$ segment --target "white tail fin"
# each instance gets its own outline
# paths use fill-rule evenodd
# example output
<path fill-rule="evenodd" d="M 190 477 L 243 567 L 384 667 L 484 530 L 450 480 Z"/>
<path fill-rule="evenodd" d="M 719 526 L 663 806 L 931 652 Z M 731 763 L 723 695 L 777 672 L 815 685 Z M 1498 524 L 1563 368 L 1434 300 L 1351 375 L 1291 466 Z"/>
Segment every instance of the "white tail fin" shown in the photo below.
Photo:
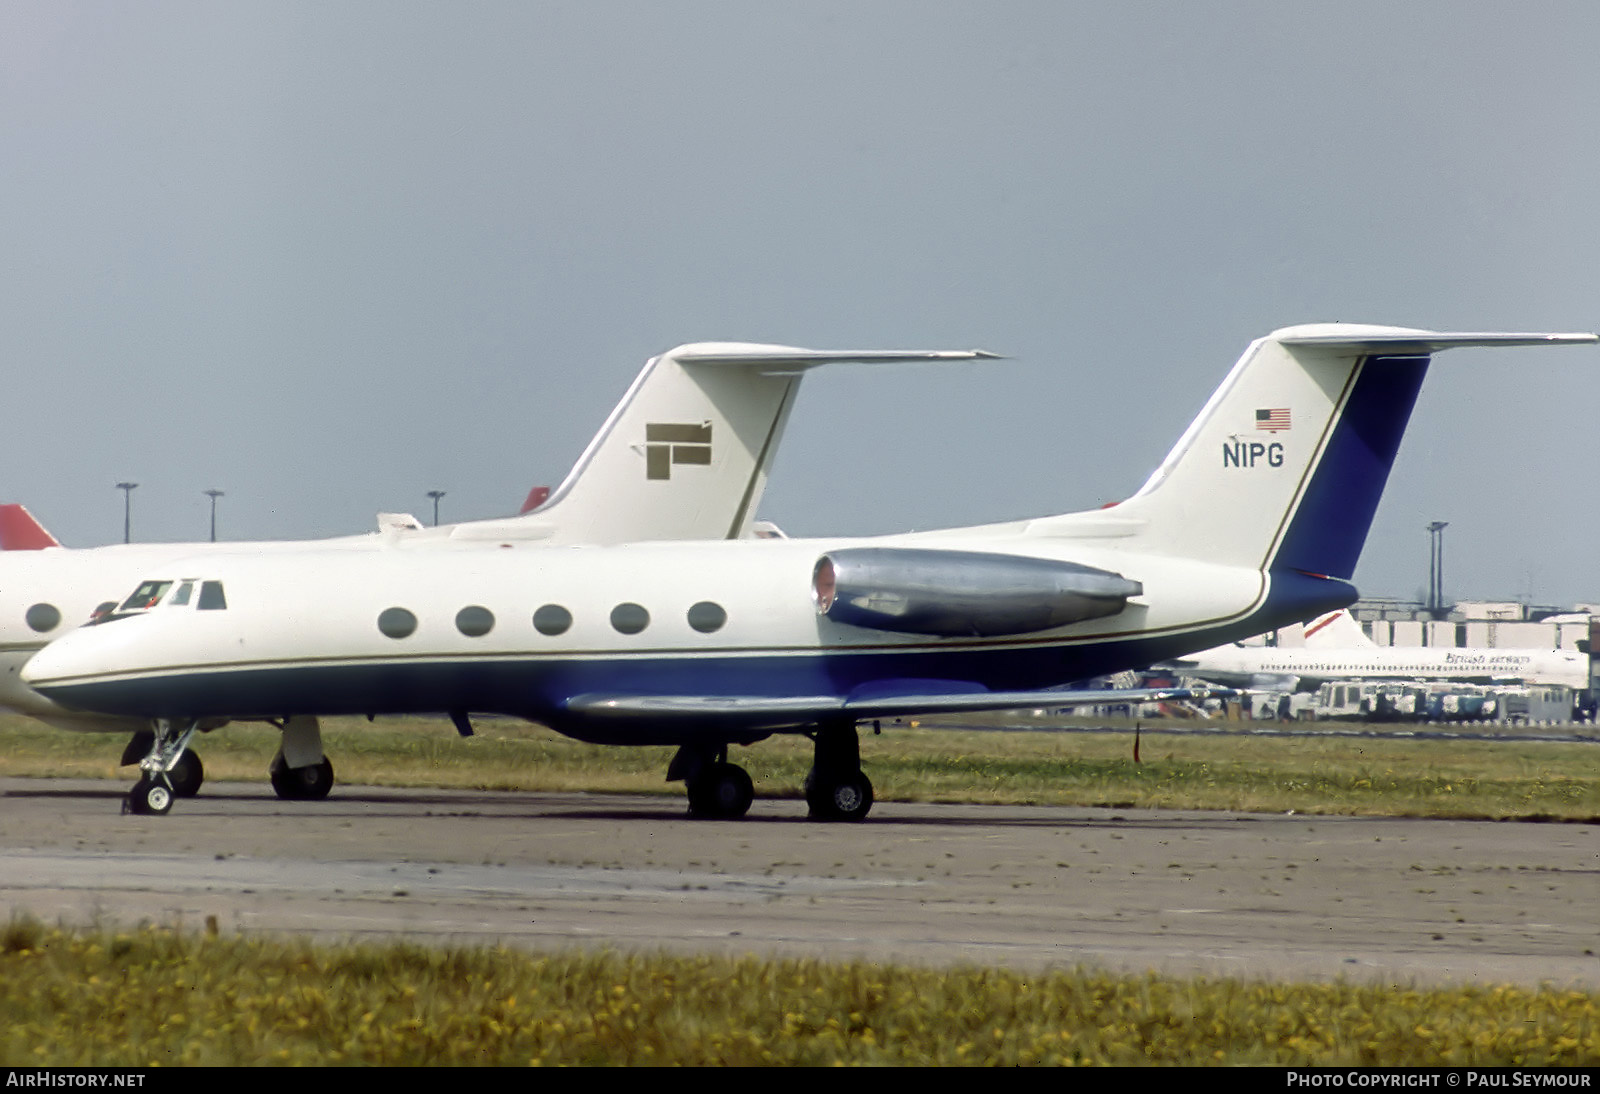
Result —
<path fill-rule="evenodd" d="M 522 517 L 457 525 L 457 538 L 492 538 L 498 535 L 537 536 L 553 543 L 600 544 L 655 540 L 735 539 L 747 536 L 803 372 L 821 364 L 969 360 L 995 357 L 982 351 L 815 351 L 790 347 L 737 343 L 700 343 L 679 347 L 650 360 L 550 500 Z"/>
<path fill-rule="evenodd" d="M 1311 649 L 1346 649 L 1377 648 L 1348 610 L 1344 610 L 1329 613 L 1304 624 L 1304 647 Z"/>
<path fill-rule="evenodd" d="M 1324 324 L 1285 328 L 1253 343 L 1137 495 L 1106 513 L 1111 522 L 1125 522 L 1149 549 L 1204 561 L 1286 573 L 1296 572 L 1348 580 L 1352 575 L 1432 353 L 1455 347 L 1593 343 L 1593 334 L 1443 333 L 1387 327 Z"/>

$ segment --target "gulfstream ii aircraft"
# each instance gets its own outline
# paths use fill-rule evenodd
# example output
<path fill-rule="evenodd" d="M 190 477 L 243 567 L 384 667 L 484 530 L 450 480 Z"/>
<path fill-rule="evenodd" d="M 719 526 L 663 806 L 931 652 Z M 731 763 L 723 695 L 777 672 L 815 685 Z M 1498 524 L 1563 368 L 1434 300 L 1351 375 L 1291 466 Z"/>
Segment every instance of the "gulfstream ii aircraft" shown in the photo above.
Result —
<path fill-rule="evenodd" d="M 23 678 L 54 700 L 75 710 L 154 719 L 162 742 L 129 798 L 134 811 L 161 812 L 171 805 L 163 767 L 207 718 L 447 712 L 462 726 L 474 712 L 520 716 L 586 741 L 676 746 L 667 776 L 686 780 L 692 814 L 736 818 L 750 806 L 754 788 L 727 752 L 777 733 L 806 733 L 816 744 L 805 796 L 815 818 L 861 820 L 872 804 L 872 785 L 860 768 L 857 723 L 887 716 L 1070 703 L 1084 696 L 1052 689 L 1086 678 L 1142 666 L 1316 616 L 1356 599 L 1350 580 L 1432 353 L 1459 347 L 1595 343 L 1595 334 L 1482 334 L 1334 324 L 1290 327 L 1254 341 L 1138 493 L 1113 508 L 947 531 L 858 539 L 644 543 L 533 552 L 514 539 L 456 552 L 306 550 L 265 555 L 195 557 L 152 569 L 138 593 L 150 607 L 74 631 L 33 657 Z"/>
<path fill-rule="evenodd" d="M 991 356 L 980 351 L 824 351 L 742 343 L 703 343 L 682 346 L 649 360 L 554 494 L 536 508 L 516 517 L 425 528 L 407 515 L 379 514 L 379 533 L 308 542 L 134 544 L 75 550 L 62 548 L 21 506 L 0 507 L 0 535 L 7 546 L 33 548 L 0 552 L 0 706 L 72 730 L 136 733 L 123 763 L 147 759 L 153 746 L 143 719 L 64 708 L 21 682 L 20 669 L 42 647 L 93 616 L 132 612 L 151 598 L 127 592 L 144 574 L 208 555 L 273 555 L 310 548 L 345 555 L 358 570 L 374 555 L 471 554 L 486 545 L 550 546 L 734 538 L 748 535 L 804 371 L 823 364 L 968 360 Z M 285 729 L 284 750 L 273 760 L 273 785 L 286 797 L 321 797 L 332 784 L 332 767 L 324 755 L 316 719 L 298 718 Z M 185 750 L 168 772 L 180 795 L 194 793 L 204 776 L 197 755 Z"/>

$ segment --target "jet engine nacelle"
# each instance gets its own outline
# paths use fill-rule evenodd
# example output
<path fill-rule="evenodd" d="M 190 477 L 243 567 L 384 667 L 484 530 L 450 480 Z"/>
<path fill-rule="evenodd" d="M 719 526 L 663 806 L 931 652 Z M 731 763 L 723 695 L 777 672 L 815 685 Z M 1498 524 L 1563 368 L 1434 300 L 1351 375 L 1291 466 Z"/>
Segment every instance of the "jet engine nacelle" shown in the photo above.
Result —
<path fill-rule="evenodd" d="M 819 614 L 833 622 L 886 631 L 937 636 L 997 636 L 1030 633 L 1119 613 L 1130 597 L 1142 594 L 1142 585 L 1115 573 L 1069 562 L 1014 555 L 918 548 L 850 548 L 824 554 L 814 567 L 813 590 Z"/>

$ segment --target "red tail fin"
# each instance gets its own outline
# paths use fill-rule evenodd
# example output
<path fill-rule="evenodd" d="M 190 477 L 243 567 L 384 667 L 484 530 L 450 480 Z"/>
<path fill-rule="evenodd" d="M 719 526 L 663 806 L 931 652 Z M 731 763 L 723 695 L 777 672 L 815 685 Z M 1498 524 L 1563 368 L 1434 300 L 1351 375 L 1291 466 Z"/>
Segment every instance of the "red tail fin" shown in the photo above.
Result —
<path fill-rule="evenodd" d="M 62 546 L 20 503 L 0 504 L 0 551 L 35 550 Z"/>

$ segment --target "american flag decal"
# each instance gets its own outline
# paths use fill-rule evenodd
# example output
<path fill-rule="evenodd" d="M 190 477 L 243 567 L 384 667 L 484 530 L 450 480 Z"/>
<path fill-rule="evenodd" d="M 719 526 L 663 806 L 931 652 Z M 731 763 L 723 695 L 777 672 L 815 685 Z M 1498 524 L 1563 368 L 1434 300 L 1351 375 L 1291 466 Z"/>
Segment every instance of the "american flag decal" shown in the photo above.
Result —
<path fill-rule="evenodd" d="M 1270 409 L 1258 409 L 1255 413 L 1256 429 L 1271 432 L 1285 431 L 1291 429 L 1291 417 L 1289 408 L 1274 408 Z"/>

